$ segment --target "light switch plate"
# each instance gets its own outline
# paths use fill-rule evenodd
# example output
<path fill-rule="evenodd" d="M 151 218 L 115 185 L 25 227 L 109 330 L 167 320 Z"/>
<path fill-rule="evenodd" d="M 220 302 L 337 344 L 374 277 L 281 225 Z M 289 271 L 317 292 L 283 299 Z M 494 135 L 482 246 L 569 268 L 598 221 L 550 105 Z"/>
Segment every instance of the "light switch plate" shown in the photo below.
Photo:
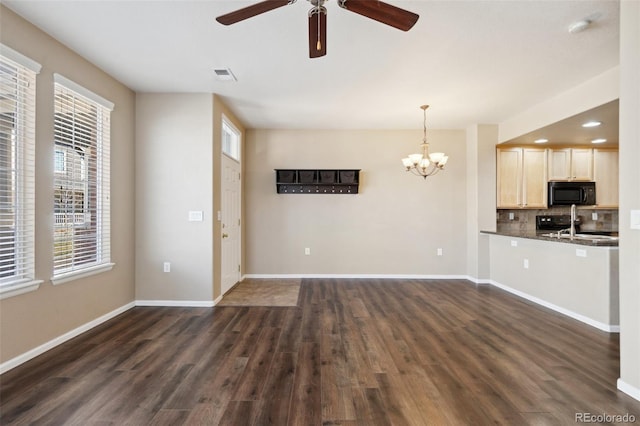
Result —
<path fill-rule="evenodd" d="M 188 220 L 191 221 L 199 221 L 199 222 L 203 221 L 203 212 L 201 211 L 189 211 Z"/>
<path fill-rule="evenodd" d="M 631 210 L 630 213 L 630 228 L 633 229 L 640 229 L 640 210 Z"/>
<path fill-rule="evenodd" d="M 510 243 L 512 247 L 517 247 L 518 245 L 518 244 L 517 240 L 511 240 Z"/>
<path fill-rule="evenodd" d="M 576 256 L 579 257 L 587 257 L 587 253 L 586 249 L 576 249 Z"/>

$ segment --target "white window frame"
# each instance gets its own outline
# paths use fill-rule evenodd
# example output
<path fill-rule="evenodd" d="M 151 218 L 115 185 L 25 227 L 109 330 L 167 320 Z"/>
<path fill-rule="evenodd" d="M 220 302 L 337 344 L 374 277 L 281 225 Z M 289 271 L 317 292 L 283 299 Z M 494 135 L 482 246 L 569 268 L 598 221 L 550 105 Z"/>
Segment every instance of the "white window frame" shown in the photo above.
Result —
<path fill-rule="evenodd" d="M 230 120 L 223 114 L 222 116 L 221 135 L 221 148 L 223 154 L 236 161 L 240 162 L 241 156 L 241 138 L 242 136 L 240 130 L 236 128 Z"/>
<path fill-rule="evenodd" d="M 71 109 L 73 129 L 77 124 L 88 124 L 87 118 L 76 117 L 75 106 L 88 107 L 95 112 L 95 140 L 91 140 L 91 145 L 87 146 L 87 139 L 75 138 L 75 131 L 60 130 L 56 135 L 56 149 L 63 151 L 74 149 L 87 155 L 92 152 L 91 161 L 86 157 L 81 164 L 79 176 L 65 177 L 66 173 L 56 173 L 54 180 L 54 189 L 65 186 L 69 190 L 75 193 L 83 185 L 84 196 L 82 210 L 79 217 L 75 212 L 75 205 L 72 205 L 71 220 L 60 221 L 56 218 L 54 225 L 54 261 L 52 283 L 56 285 L 110 270 L 115 266 L 111 261 L 110 238 L 111 233 L 110 224 L 110 114 L 115 104 L 58 74 L 54 74 L 54 122 L 61 128 L 70 122 L 58 121 L 62 108 Z M 70 255 L 61 255 L 57 244 L 70 246 Z M 89 249 L 75 249 L 88 239 L 93 246 Z M 69 160 L 70 152 L 65 152 L 65 159 Z M 88 171 L 95 167 L 94 176 Z M 95 206 L 89 205 L 92 199 Z M 89 262 L 82 258 L 89 257 Z M 69 106 L 70 101 L 74 107 Z"/>
<path fill-rule="evenodd" d="M 36 62 L 3 44 L 0 44 L 0 60 L 5 67 L 15 69 L 16 80 L 2 76 L 3 87 L 14 91 L 14 97 L 1 97 L 2 111 L 12 110 L 14 114 L 14 121 L 9 139 L 11 144 L 10 150 L 11 154 L 4 165 L 10 173 L 11 191 L 4 194 L 9 202 L 3 207 L 9 207 L 12 213 L 3 213 L 3 219 L 13 220 L 15 234 L 10 244 L 13 244 L 12 275 L 0 278 L 0 300 L 37 290 L 43 281 L 35 279 L 35 106 L 36 76 L 42 67 Z M 1 235 L 0 242 L 6 243 L 5 235 Z M 3 248 L 2 253 L 9 253 Z"/>

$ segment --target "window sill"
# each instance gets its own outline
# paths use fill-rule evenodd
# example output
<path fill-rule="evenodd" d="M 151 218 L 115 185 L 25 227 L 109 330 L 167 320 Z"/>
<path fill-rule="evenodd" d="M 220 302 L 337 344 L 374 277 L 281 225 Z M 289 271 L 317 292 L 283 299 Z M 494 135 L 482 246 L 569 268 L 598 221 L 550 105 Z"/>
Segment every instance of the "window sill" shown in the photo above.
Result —
<path fill-rule="evenodd" d="M 43 282 L 43 280 L 31 280 L 29 281 L 16 283 L 16 284 L 0 287 L 0 300 L 6 299 L 26 293 L 38 290 L 40 286 Z"/>
<path fill-rule="evenodd" d="M 95 266 L 90 267 L 80 270 L 73 271 L 55 276 L 50 279 L 53 285 L 57 285 L 98 274 L 104 272 L 110 271 L 115 265 L 115 263 L 106 263 Z"/>

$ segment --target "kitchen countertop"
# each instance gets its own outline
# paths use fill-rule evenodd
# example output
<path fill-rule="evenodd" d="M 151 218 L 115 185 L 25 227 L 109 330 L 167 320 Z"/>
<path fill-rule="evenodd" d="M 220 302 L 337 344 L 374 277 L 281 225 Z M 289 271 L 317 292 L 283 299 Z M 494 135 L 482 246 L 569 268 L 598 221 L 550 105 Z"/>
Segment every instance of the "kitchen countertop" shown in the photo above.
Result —
<path fill-rule="evenodd" d="M 553 231 L 544 231 L 540 232 L 532 231 L 484 231 L 479 231 L 484 234 L 531 239 L 547 241 L 581 245 L 603 247 L 618 247 L 618 240 L 600 239 L 588 239 L 588 237 L 581 239 L 560 238 L 547 236 L 541 234 L 548 234 Z"/>

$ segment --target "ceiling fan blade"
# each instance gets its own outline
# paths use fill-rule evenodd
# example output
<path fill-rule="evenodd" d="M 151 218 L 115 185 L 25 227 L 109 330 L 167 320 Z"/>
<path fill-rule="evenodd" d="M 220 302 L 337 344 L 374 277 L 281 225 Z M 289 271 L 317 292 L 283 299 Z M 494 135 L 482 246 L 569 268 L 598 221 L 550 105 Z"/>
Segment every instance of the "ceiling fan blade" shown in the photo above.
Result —
<path fill-rule="evenodd" d="M 315 58 L 327 55 L 326 54 L 326 31 L 327 27 L 326 16 L 326 11 L 313 11 L 309 16 L 309 58 Z"/>
<path fill-rule="evenodd" d="M 216 19 L 218 22 L 224 25 L 230 25 L 280 7 L 290 4 L 292 0 L 267 0 L 252 5 L 218 17 Z"/>
<path fill-rule="evenodd" d="M 404 31 L 411 29 L 420 16 L 414 13 L 380 1 L 374 0 L 339 0 L 338 2 L 341 7 L 350 11 L 391 26 Z"/>

